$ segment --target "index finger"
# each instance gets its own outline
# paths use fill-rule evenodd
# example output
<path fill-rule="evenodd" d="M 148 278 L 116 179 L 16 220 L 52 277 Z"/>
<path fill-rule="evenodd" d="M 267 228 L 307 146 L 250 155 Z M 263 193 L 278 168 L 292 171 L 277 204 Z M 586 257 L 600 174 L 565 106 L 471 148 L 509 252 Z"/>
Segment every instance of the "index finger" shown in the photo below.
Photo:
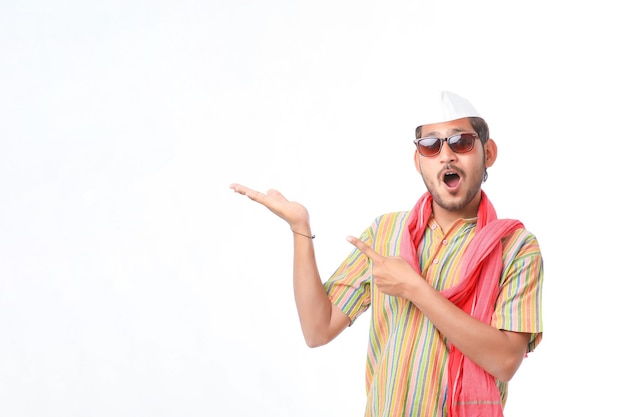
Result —
<path fill-rule="evenodd" d="M 265 204 L 265 198 L 267 197 L 265 194 L 240 184 L 234 183 L 230 185 L 231 189 L 238 193 L 247 197 L 252 200 L 260 203 Z"/>
<path fill-rule="evenodd" d="M 240 194 L 245 195 L 249 193 L 251 191 L 255 191 L 247 187 L 237 183 L 233 183 L 228 187 L 230 188 L 236 192 Z"/>
<path fill-rule="evenodd" d="M 383 256 L 378 253 L 372 248 L 368 245 L 359 239 L 353 236 L 347 236 L 347 240 L 374 262 L 378 262 L 383 260 Z"/>

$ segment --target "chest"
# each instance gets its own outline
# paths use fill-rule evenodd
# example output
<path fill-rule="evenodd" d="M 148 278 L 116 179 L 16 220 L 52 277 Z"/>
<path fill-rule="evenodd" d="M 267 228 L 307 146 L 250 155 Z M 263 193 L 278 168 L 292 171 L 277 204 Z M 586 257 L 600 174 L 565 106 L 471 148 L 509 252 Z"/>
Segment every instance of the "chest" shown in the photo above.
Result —
<path fill-rule="evenodd" d="M 475 228 L 471 225 L 464 224 L 452 229 L 445 234 L 435 225 L 427 228 L 417 250 L 420 269 L 425 280 L 434 288 L 440 291 L 451 287 L 459 283 L 463 258 L 468 246 L 474 235 Z"/>

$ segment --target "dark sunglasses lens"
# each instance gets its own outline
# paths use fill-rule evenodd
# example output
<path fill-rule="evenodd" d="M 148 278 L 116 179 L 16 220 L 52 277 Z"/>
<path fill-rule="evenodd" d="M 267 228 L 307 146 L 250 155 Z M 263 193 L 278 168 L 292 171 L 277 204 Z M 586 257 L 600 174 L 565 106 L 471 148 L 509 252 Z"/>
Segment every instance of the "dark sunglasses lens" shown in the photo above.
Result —
<path fill-rule="evenodd" d="M 449 147 L 455 152 L 458 153 L 465 153 L 471 151 L 473 148 L 475 136 L 471 134 L 461 134 L 450 137 L 448 140 Z"/>
<path fill-rule="evenodd" d="M 418 149 L 420 153 L 424 156 L 431 156 L 436 155 L 441 150 L 442 140 L 437 138 L 423 138 L 418 141 Z"/>

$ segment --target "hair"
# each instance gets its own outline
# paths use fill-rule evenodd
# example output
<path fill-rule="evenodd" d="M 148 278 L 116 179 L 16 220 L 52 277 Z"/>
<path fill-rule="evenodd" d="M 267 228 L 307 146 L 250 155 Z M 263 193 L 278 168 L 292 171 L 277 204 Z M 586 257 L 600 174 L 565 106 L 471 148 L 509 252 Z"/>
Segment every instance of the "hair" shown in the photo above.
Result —
<path fill-rule="evenodd" d="M 489 138 L 489 128 L 487 123 L 482 118 L 476 117 L 469 117 L 470 122 L 473 128 L 476 132 L 479 138 L 484 145 Z M 421 130 L 422 126 L 418 126 L 415 132 L 416 138 L 421 138 Z"/>

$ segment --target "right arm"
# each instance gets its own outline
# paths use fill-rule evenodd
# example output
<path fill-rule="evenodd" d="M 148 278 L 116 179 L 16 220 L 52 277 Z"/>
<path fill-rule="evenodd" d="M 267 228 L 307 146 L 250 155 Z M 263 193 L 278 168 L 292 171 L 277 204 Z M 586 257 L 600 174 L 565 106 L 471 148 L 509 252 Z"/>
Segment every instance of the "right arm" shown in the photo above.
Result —
<path fill-rule="evenodd" d="M 317 266 L 311 232 L 309 217 L 307 209 L 299 203 L 287 200 L 281 193 L 275 190 L 269 190 L 267 194 L 256 191 L 239 184 L 232 184 L 230 188 L 239 193 L 264 206 L 288 223 L 293 233 L 294 242 L 293 279 L 294 296 L 302 330 L 307 346 L 312 347 L 324 345 L 332 340 L 349 325 L 350 321 L 349 317 L 330 301 L 322 283 Z"/>

